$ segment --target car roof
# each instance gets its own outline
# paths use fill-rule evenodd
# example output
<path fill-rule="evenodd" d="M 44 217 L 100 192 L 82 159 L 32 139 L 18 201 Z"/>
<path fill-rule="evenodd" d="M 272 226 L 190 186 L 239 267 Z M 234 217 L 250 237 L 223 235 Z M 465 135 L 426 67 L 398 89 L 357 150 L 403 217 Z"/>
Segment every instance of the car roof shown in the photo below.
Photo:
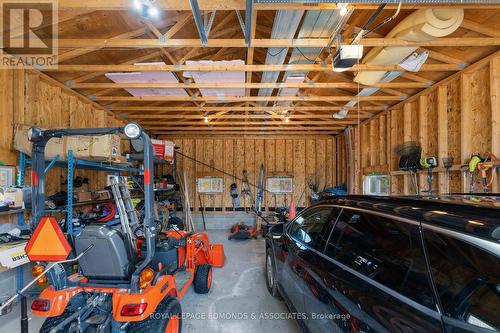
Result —
<path fill-rule="evenodd" d="M 452 195 L 426 196 L 383 196 L 351 195 L 331 196 L 323 197 L 317 204 L 335 204 L 365 209 L 376 212 L 388 214 L 398 217 L 415 220 L 489 240 L 498 243 L 500 239 L 500 195 L 466 194 L 456 194 Z"/>

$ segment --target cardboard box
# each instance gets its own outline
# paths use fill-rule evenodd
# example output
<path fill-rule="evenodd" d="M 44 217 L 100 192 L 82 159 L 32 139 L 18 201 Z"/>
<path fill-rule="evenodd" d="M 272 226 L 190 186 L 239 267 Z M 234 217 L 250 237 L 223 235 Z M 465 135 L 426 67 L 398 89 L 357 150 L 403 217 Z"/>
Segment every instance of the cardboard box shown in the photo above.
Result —
<path fill-rule="evenodd" d="M 69 136 L 61 138 L 52 138 L 47 144 L 45 151 L 46 160 L 50 160 L 58 154 L 61 160 L 67 160 L 67 151 L 72 149 L 74 157 L 78 159 L 98 161 L 112 161 L 118 159 L 121 155 L 121 140 L 119 135 L 104 135 L 102 136 Z M 15 125 L 14 148 L 19 151 L 31 156 L 32 144 L 28 139 L 27 134 L 30 127 L 23 125 Z"/>
<path fill-rule="evenodd" d="M 23 208 L 24 206 L 23 197 L 23 193 L 22 188 L 18 188 L 10 187 L 12 188 L 8 188 L 4 189 L 4 201 L 8 203 L 11 208 L 12 209 L 16 209 Z"/>
<path fill-rule="evenodd" d="M 75 195 L 78 201 L 79 202 L 83 202 L 92 201 L 92 192 L 74 192 L 74 197 Z"/>
<path fill-rule="evenodd" d="M 112 199 L 112 196 L 110 192 L 106 190 L 98 190 L 100 191 L 96 191 L 92 192 L 92 199 L 95 200 L 105 200 Z"/>
<path fill-rule="evenodd" d="M 5 271 L 5 270 L 17 267 L 29 262 L 29 260 L 25 252 L 25 247 L 27 243 L 25 240 L 20 242 L 16 242 L 0 245 L 0 271 Z"/>
<path fill-rule="evenodd" d="M 73 157 L 78 159 L 82 159 L 84 160 L 89 159 L 91 149 L 92 141 L 92 136 L 69 136 L 64 138 L 64 146 L 66 153 L 70 148 L 73 152 Z"/>
<path fill-rule="evenodd" d="M 100 161 L 107 161 L 114 160 L 121 156 L 121 140 L 119 135 L 106 135 L 102 136 L 92 136 L 92 143 L 89 155 L 89 159 Z"/>

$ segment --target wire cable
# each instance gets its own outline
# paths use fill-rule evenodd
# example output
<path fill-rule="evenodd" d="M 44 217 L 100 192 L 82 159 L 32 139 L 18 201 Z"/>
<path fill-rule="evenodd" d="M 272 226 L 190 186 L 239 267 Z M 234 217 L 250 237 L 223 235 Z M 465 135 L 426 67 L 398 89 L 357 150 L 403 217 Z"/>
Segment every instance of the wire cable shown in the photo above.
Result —
<path fill-rule="evenodd" d="M 313 60 L 307 57 L 300 49 L 301 48 L 296 48 L 301 55 L 307 60 L 312 63 L 315 63 L 316 61 L 317 60 Z"/>
<path fill-rule="evenodd" d="M 267 54 L 273 57 L 277 56 L 278 55 L 284 51 L 285 49 L 289 49 L 287 48 L 282 48 L 281 50 L 274 54 L 270 53 L 269 50 L 269 48 L 266 52 Z"/>
<path fill-rule="evenodd" d="M 206 163 L 200 161 L 190 156 L 184 154 L 176 150 L 176 154 L 178 154 L 182 156 L 195 162 L 208 167 L 225 175 L 232 177 L 237 180 L 244 182 L 244 179 L 240 178 L 233 174 L 231 174 L 225 171 L 212 166 Z M 254 184 L 247 181 L 245 182 L 250 186 L 252 186 L 258 189 L 259 187 L 260 186 Z M 268 189 L 263 188 L 262 190 L 269 193 L 273 193 L 272 192 L 267 190 Z"/>

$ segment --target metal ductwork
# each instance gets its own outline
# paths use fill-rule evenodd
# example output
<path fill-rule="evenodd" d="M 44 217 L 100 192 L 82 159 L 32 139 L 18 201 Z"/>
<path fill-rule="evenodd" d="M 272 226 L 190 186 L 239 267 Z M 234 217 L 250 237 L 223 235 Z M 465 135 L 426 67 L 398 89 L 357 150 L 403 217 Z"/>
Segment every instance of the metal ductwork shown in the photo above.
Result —
<path fill-rule="evenodd" d="M 344 24 L 340 24 L 341 20 L 343 22 L 347 21 L 347 17 L 341 17 L 339 10 L 324 10 L 318 11 L 314 10 L 312 11 L 307 11 L 300 30 L 298 34 L 298 38 L 329 38 L 341 30 Z M 323 49 L 324 48 L 303 48 L 299 49 L 295 48 L 293 51 L 289 60 L 289 64 L 310 64 L 315 63 L 315 59 L 319 56 Z M 304 82 L 309 72 L 294 72 L 286 72 L 283 81 L 288 83 L 293 82 Z M 285 88 L 280 91 L 279 95 L 284 96 L 293 96 L 297 94 L 300 88 Z M 278 105 L 287 106 L 291 104 L 290 102 L 279 102 Z"/>
<path fill-rule="evenodd" d="M 279 10 L 276 14 L 271 35 L 271 38 L 276 39 L 292 39 L 295 35 L 302 18 L 304 11 L 302 10 Z M 272 65 L 279 65 L 283 64 L 288 52 L 288 48 L 269 48 L 267 52 L 265 64 Z M 277 81 L 280 72 L 263 72 L 261 82 L 264 83 L 273 83 Z M 258 96 L 268 96 L 272 95 L 273 89 L 269 88 L 263 88 L 258 91 Z"/>

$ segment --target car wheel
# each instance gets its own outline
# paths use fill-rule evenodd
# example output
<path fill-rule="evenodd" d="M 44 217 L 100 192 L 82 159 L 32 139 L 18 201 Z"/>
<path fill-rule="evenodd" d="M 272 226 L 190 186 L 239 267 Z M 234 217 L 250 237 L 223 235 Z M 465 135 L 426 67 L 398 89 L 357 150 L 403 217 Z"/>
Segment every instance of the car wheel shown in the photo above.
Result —
<path fill-rule="evenodd" d="M 271 252 L 269 248 L 267 248 L 266 253 L 265 273 L 266 281 L 266 285 L 269 292 L 272 296 L 276 298 L 281 299 L 280 293 L 279 292 L 277 288 L 277 284 L 275 266 L 274 257 Z"/>

